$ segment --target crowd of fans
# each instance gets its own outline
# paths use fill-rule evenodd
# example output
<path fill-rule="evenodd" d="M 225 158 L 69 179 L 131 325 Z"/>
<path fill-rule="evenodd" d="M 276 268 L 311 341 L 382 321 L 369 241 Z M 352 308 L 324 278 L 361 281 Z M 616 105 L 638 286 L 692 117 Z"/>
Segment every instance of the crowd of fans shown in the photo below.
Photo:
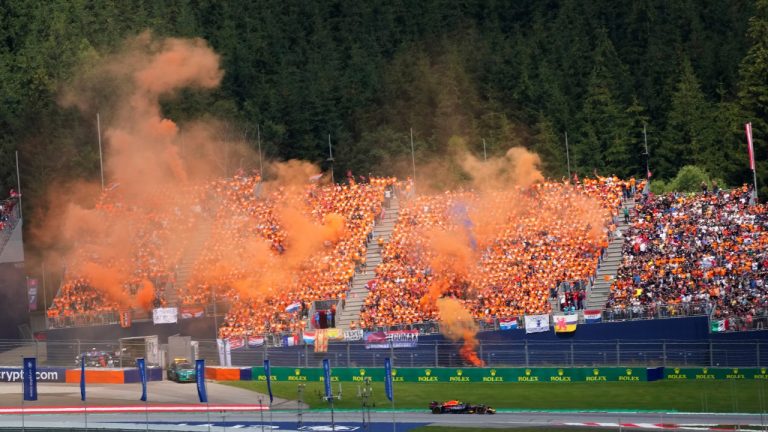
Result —
<path fill-rule="evenodd" d="M 297 331 L 305 327 L 306 305 L 316 300 L 345 299 L 356 270 L 364 265 L 367 242 L 370 238 L 376 218 L 381 212 L 385 189 L 394 183 L 394 179 L 372 178 L 360 183 L 352 181 L 345 185 L 310 185 L 299 192 L 300 201 L 293 203 L 317 224 L 328 223 L 327 216 L 336 215 L 342 218 L 343 226 L 340 237 L 334 241 L 327 241 L 319 251 L 312 251 L 299 266 L 284 262 L 287 248 L 292 246 L 285 241 L 290 235 L 281 224 L 277 207 L 295 199 L 291 192 L 282 188 L 253 194 L 257 179 L 237 176 L 231 180 L 221 182 L 217 190 L 224 197 L 213 226 L 213 231 L 182 298 L 185 304 L 208 303 L 215 290 L 217 299 L 226 299 L 231 306 L 220 332 L 221 337 L 241 336 L 246 334 Z M 269 244 L 269 256 L 259 258 L 256 266 L 249 246 L 255 242 Z M 295 274 L 289 276 L 290 280 L 274 280 L 273 267 L 287 265 L 295 269 Z M 287 311 L 288 306 L 298 302 L 303 305 L 298 313 Z"/>
<path fill-rule="evenodd" d="M 721 190 L 715 185 L 710 189 L 703 185 L 701 193 L 691 194 L 672 193 L 643 199 L 636 205 L 635 212 L 623 246 L 623 260 L 606 306 L 614 311 L 648 312 L 652 315 L 678 311 L 682 307 L 700 307 L 717 319 L 737 318 L 749 323 L 768 306 L 768 298 L 764 281 L 768 271 L 768 207 L 764 204 L 751 204 L 752 190 L 746 186 L 731 190 Z"/>
<path fill-rule="evenodd" d="M 600 254 L 607 245 L 610 230 L 616 230 L 612 219 L 618 215 L 624 183 L 614 178 L 599 178 L 576 184 L 549 182 L 537 184 L 527 189 L 518 189 L 481 196 L 470 192 L 452 192 L 431 196 L 420 196 L 403 206 L 390 242 L 385 247 L 382 264 L 375 270 L 377 276 L 369 285 L 371 292 L 361 310 L 360 326 L 366 328 L 424 322 L 438 318 L 435 306 L 421 302 L 434 278 L 430 263 L 432 251 L 427 245 L 434 230 L 456 230 L 458 225 L 464 224 L 463 217 L 456 218 L 456 209 L 482 208 L 484 212 L 505 212 L 501 215 L 485 214 L 480 219 L 497 221 L 498 226 L 481 228 L 492 233 L 475 240 L 470 226 L 470 236 L 476 260 L 460 279 L 452 281 L 449 289 L 443 294 L 460 299 L 478 320 L 518 317 L 524 314 L 547 313 L 551 310 L 548 300 L 551 289 L 564 286 L 587 289 L 587 281 L 593 280 Z M 516 203 L 495 206 L 487 203 Z"/>
<path fill-rule="evenodd" d="M 265 190 L 258 174 L 236 176 L 190 187 L 181 194 L 158 191 L 156 196 L 145 196 L 146 207 L 127 207 L 118 186 L 105 191 L 96 207 L 109 229 L 111 220 L 132 234 L 129 251 L 114 256 L 104 252 L 117 245 L 103 244 L 96 238 L 82 238 L 59 291 L 48 311 L 49 318 L 94 316 L 123 309 L 126 302 L 101 294 L 77 270 L 82 262 L 92 262 L 109 269 L 129 269 L 121 287 L 130 300 L 148 281 L 154 288 L 153 307 L 166 306 L 165 287 L 176 283 L 178 266 L 189 247 L 200 236 L 200 253 L 184 286 L 176 286 L 181 305 L 205 305 L 217 300 L 229 303 L 229 310 L 219 333 L 222 338 L 269 332 L 296 332 L 306 327 L 308 305 L 317 300 L 346 299 L 356 271 L 376 272 L 355 328 L 369 328 L 426 322 L 439 318 L 435 305 L 422 301 L 435 278 L 430 234 L 440 231 L 464 232 L 472 261 L 450 278 L 443 295 L 459 299 L 477 320 L 505 319 L 551 311 L 550 298 L 564 310 L 583 309 L 603 252 L 616 231 L 617 218 L 624 217 L 632 223 L 624 235 L 623 260 L 606 305 L 610 310 L 660 310 L 675 305 L 701 305 L 717 319 L 737 318 L 749 322 L 768 308 L 764 279 L 768 271 L 768 206 L 750 202 L 751 188 L 721 190 L 715 187 L 695 194 L 640 195 L 633 179 L 625 182 L 613 177 L 539 183 L 529 187 L 482 193 L 462 190 L 412 197 L 412 184 L 391 178 L 349 179 L 347 184 L 304 184 L 297 191 L 282 187 Z M 344 221 L 342 233 L 292 266 L 291 275 L 278 281 L 268 277 L 271 269 L 282 265 L 291 247 L 289 229 L 280 218 L 282 208 L 289 204 L 320 226 L 334 215 Z M 393 195 L 401 197 L 399 217 L 389 243 L 371 236 Z M 382 264 L 368 269 L 365 260 L 367 242 L 378 241 L 382 247 Z M 637 203 L 632 212 L 622 212 L 622 200 L 635 195 Z M 172 200 L 172 205 L 153 211 L 152 200 Z M 475 226 L 473 221 L 493 221 L 493 226 Z M 298 313 L 289 306 L 299 303 Z"/>
<path fill-rule="evenodd" d="M 165 291 L 168 284 L 175 280 L 174 264 L 178 262 L 187 244 L 185 233 L 192 228 L 196 215 L 200 215 L 205 198 L 205 189 L 201 187 L 188 187 L 181 194 L 159 189 L 155 194 L 144 197 L 142 207 L 126 206 L 119 185 L 111 185 L 102 194 L 95 207 L 101 229 L 81 234 L 75 246 L 75 252 L 66 264 L 66 273 L 58 293 L 47 312 L 48 318 L 61 319 L 71 319 L 75 317 L 82 321 L 107 313 L 136 308 L 161 307 L 166 305 Z M 89 284 L 88 273 L 83 266 L 88 263 L 96 264 L 106 272 L 112 271 L 120 275 L 122 292 L 106 295 Z M 142 304 L 136 295 L 149 283 L 152 288 L 152 298 L 148 299 L 148 304 Z M 162 200 L 163 205 L 152 205 Z"/>

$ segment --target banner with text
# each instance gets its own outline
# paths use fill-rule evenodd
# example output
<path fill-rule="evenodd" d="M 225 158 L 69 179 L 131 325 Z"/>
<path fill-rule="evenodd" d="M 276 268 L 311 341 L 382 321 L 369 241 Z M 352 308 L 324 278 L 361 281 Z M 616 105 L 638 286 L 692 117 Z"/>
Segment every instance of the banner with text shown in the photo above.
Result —
<path fill-rule="evenodd" d="M 646 368 L 618 367 L 596 368 L 400 368 L 392 367 L 392 382 L 435 383 L 443 382 L 464 383 L 529 382 L 590 382 L 647 381 Z M 271 381 L 282 382 L 323 382 L 323 368 L 300 368 L 272 367 L 271 372 Z M 385 374 L 384 369 L 379 366 L 369 368 L 333 368 L 331 375 L 331 382 L 363 382 L 367 377 L 373 382 L 384 382 Z M 255 367 L 252 371 L 252 380 L 267 381 L 262 367 Z"/>
<path fill-rule="evenodd" d="M 397 331 L 377 332 L 368 332 L 364 334 L 365 345 L 367 349 L 387 349 L 391 347 L 394 348 L 417 348 L 419 331 L 417 330 L 395 330 Z"/>

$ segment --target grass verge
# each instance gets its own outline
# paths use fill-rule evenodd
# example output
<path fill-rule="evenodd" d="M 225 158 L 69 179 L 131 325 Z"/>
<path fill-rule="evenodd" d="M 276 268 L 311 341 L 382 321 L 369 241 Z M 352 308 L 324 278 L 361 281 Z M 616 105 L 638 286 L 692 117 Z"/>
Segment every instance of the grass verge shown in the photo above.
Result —
<path fill-rule="evenodd" d="M 748 412 L 757 413 L 768 407 L 767 392 L 768 382 L 747 380 L 743 381 L 709 381 L 687 382 L 661 381 L 652 382 L 558 383 L 396 383 L 394 388 L 396 409 L 425 409 L 431 400 L 459 399 L 466 402 L 487 404 L 499 409 L 537 410 L 542 409 L 569 410 L 653 410 L 695 412 Z M 345 382 L 341 384 L 341 399 L 335 402 L 335 408 L 361 408 L 360 384 Z M 322 399 L 324 388 L 320 382 L 309 382 L 304 389 L 302 400 L 312 408 L 327 408 L 328 404 Z M 276 382 L 271 384 L 275 397 L 294 400 L 298 399 L 297 383 Z M 374 383 L 370 403 L 377 408 L 391 408 L 390 402 L 385 398 L 383 383 Z M 266 394 L 266 383 L 254 381 L 234 381 L 225 384 Z M 339 383 L 333 383 L 334 395 L 339 393 Z"/>

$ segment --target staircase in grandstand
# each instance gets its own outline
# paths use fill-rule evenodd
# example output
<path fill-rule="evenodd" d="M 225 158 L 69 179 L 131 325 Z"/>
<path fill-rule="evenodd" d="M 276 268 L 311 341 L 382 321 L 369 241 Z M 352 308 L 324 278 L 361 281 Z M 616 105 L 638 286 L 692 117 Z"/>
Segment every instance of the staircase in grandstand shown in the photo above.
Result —
<path fill-rule="evenodd" d="M 210 236 L 212 228 L 209 222 L 206 218 L 199 218 L 193 235 L 176 270 L 176 275 L 175 282 L 167 285 L 165 294 L 167 303 L 169 307 L 176 307 L 179 303 L 179 289 L 185 288 L 193 272 L 194 267 L 206 242 Z"/>
<path fill-rule="evenodd" d="M 389 208 L 385 208 L 384 218 L 374 227 L 372 239 L 367 245 L 366 260 L 367 267 L 357 272 L 353 278 L 352 287 L 348 293 L 344 307 L 338 315 L 335 327 L 348 330 L 352 321 L 359 322 L 360 309 L 369 293 L 366 284 L 375 277 L 375 269 L 382 261 L 382 249 L 379 245 L 379 238 L 383 239 L 382 247 L 388 243 L 398 218 L 399 212 L 398 198 L 394 197 L 390 200 Z"/>
<path fill-rule="evenodd" d="M 624 207 L 619 211 L 617 228 L 623 235 L 612 238 L 597 272 L 594 285 L 588 294 L 585 307 L 587 309 L 604 309 L 608 297 L 610 293 L 610 288 L 615 279 L 623 258 L 622 251 L 628 224 L 624 223 L 624 218 L 623 213 Z M 630 199 L 623 202 L 623 205 L 629 208 L 630 213 L 630 217 L 635 217 L 634 209 L 635 203 L 634 199 Z"/>
<path fill-rule="evenodd" d="M 610 293 L 610 287 L 616 277 L 618 269 L 621 264 L 623 258 L 622 253 L 622 247 L 624 240 L 624 235 L 628 227 L 624 222 L 623 211 L 624 207 L 622 207 L 617 218 L 617 227 L 622 234 L 620 237 L 615 237 L 610 241 L 604 257 L 600 264 L 596 274 L 594 286 L 588 292 L 585 305 L 585 309 L 604 309 L 608 297 Z M 558 298 L 550 298 L 549 303 L 554 314 L 560 312 L 560 304 Z M 634 208 L 635 204 L 634 199 L 623 201 L 623 206 L 628 207 L 630 211 L 630 216 L 634 215 Z"/>

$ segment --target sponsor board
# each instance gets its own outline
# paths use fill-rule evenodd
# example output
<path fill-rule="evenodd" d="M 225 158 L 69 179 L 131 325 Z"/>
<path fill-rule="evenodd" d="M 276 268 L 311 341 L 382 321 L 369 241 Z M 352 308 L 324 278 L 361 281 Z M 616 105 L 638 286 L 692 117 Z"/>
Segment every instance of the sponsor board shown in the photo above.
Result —
<path fill-rule="evenodd" d="M 758 368 L 716 368 L 704 367 L 698 368 L 682 367 L 668 367 L 664 369 L 664 378 L 668 380 L 681 381 L 685 381 L 690 380 L 694 381 L 699 380 L 746 380 L 750 379 L 763 380 L 768 380 L 768 368 L 764 367 Z"/>
<path fill-rule="evenodd" d="M 38 367 L 36 371 L 37 381 L 40 382 L 66 382 L 66 368 Z M 0 382 L 21 382 L 23 378 L 23 371 L 21 367 L 15 368 L 0 368 Z"/>
<path fill-rule="evenodd" d="M 392 372 L 393 382 L 430 383 L 487 383 L 566 382 L 647 381 L 646 368 L 620 368 L 616 367 L 602 368 L 441 368 L 401 368 L 393 367 Z M 331 381 L 350 382 L 363 382 L 368 379 L 374 382 L 384 382 L 384 367 L 373 368 L 332 368 Z M 279 382 L 301 381 L 314 382 L 322 382 L 323 368 L 298 368 L 272 367 L 271 372 L 271 380 Z M 261 367 L 255 367 L 252 375 L 254 380 L 265 381 L 266 377 Z"/>

